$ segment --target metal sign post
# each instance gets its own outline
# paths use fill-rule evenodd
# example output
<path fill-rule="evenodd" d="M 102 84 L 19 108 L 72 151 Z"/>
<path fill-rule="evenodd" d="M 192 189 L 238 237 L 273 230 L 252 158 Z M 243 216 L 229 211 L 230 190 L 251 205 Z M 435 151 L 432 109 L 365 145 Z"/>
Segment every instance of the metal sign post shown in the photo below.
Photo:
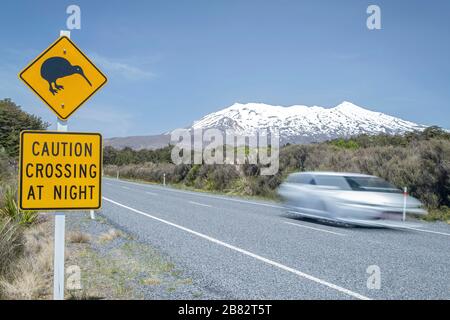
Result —
<path fill-rule="evenodd" d="M 54 289 L 53 296 L 54 300 L 64 300 L 64 275 L 65 271 L 64 266 L 64 260 L 65 238 L 65 212 L 59 212 L 55 214 L 55 226 L 54 249 Z"/>
<path fill-rule="evenodd" d="M 403 212 L 402 221 L 406 221 L 406 205 L 408 193 L 407 192 L 407 187 L 404 187 L 403 193 L 404 197 L 402 198 L 404 198 L 403 205 Z"/>
<path fill-rule="evenodd" d="M 64 290 L 65 268 L 65 215 L 64 211 L 55 213 L 55 222 L 54 245 L 54 289 L 53 296 L 54 300 L 64 300 Z M 64 132 L 68 132 L 68 121 L 60 120 L 57 116 L 57 131 Z M 70 38 L 70 31 L 60 30 L 60 37 L 65 36 Z"/>

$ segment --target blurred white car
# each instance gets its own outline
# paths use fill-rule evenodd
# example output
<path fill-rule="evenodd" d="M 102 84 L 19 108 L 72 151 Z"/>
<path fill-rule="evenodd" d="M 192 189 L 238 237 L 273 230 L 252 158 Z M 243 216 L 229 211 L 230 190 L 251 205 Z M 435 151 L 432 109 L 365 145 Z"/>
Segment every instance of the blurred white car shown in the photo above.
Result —
<path fill-rule="evenodd" d="M 302 172 L 289 175 L 285 182 L 279 187 L 278 192 L 291 212 L 307 217 L 321 219 L 345 222 L 355 224 L 365 224 L 369 222 L 398 221 L 402 221 L 405 194 L 402 191 L 384 180 L 375 176 L 352 173 L 318 172 Z M 421 202 L 414 197 L 406 196 L 406 213 L 410 214 L 421 215 L 427 214 Z"/>

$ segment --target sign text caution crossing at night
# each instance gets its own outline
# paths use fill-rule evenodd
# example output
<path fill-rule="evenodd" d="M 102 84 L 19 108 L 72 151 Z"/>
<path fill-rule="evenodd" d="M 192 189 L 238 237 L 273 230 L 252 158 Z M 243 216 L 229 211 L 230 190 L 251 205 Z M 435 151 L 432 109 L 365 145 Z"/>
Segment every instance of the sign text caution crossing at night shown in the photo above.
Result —
<path fill-rule="evenodd" d="M 68 37 L 62 36 L 55 42 L 24 69 L 19 76 L 50 108 L 60 119 L 67 120 L 79 107 L 99 90 L 107 81 L 106 77 Z"/>
<path fill-rule="evenodd" d="M 19 200 L 19 207 L 24 210 L 66 210 L 97 209 L 101 207 L 102 145 L 102 136 L 96 133 L 59 132 L 43 131 L 24 131 L 21 133 L 20 146 Z"/>

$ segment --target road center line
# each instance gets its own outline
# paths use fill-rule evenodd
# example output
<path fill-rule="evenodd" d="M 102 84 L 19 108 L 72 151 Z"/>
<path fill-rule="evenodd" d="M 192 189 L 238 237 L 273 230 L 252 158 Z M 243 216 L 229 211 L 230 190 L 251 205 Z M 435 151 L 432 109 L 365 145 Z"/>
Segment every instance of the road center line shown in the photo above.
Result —
<path fill-rule="evenodd" d="M 200 206 L 209 207 L 213 207 L 210 205 L 204 204 L 192 201 L 188 201 L 189 203 Z"/>
<path fill-rule="evenodd" d="M 286 224 L 287 224 L 299 227 L 310 229 L 318 231 L 332 234 L 340 236 L 346 236 L 346 234 L 339 233 L 323 229 L 319 228 L 315 228 L 310 226 L 307 226 L 302 224 L 287 222 L 283 222 Z"/>
<path fill-rule="evenodd" d="M 130 190 L 130 188 L 125 186 L 120 186 L 124 189 Z"/>
<path fill-rule="evenodd" d="M 283 206 L 266 203 L 263 203 L 245 200 L 223 197 L 211 195 L 188 191 L 178 190 L 171 188 L 165 187 L 167 188 L 160 188 L 157 186 L 139 183 L 130 181 L 122 180 L 116 180 L 123 183 L 126 183 L 136 185 L 143 187 L 153 188 L 157 188 L 162 191 L 176 192 L 186 194 L 190 194 L 195 196 L 212 198 L 227 201 L 232 201 L 242 203 L 257 205 L 275 208 L 284 208 Z"/>
<path fill-rule="evenodd" d="M 157 196 L 157 194 L 152 192 L 145 192 L 145 193 L 153 196 Z"/>
<path fill-rule="evenodd" d="M 101 197 L 106 201 L 139 214 L 184 231 L 222 246 L 243 254 L 278 268 L 322 285 L 360 300 L 370 300 L 370 298 L 360 294 L 326 281 L 287 266 L 272 260 L 263 257 L 240 248 L 203 234 L 182 226 L 160 218 L 153 216 L 149 214 L 117 202 L 105 197 Z"/>
<path fill-rule="evenodd" d="M 169 188 L 161 188 L 161 190 L 166 191 L 177 192 L 181 193 L 195 195 L 193 196 L 207 197 L 221 200 L 238 202 L 242 203 L 251 204 L 269 207 L 278 208 L 285 208 L 282 206 L 256 202 L 244 200 L 228 198 L 224 197 L 210 195 L 187 191 L 177 190 Z M 450 236 L 450 234 L 442 232 L 412 228 L 404 227 L 402 228 L 420 232 Z M 155 186 L 139 183 L 123 180 L 117 180 L 120 182 L 132 184 L 144 187 L 150 187 L 148 188 L 154 187 L 159 188 Z M 114 179 L 109 179 L 112 180 Z"/>

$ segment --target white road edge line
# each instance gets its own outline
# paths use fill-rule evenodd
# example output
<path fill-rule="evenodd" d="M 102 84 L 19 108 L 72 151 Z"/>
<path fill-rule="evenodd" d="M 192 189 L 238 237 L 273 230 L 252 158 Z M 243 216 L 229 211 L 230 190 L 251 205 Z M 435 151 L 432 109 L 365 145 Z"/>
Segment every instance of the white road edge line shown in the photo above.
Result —
<path fill-rule="evenodd" d="M 153 196 L 157 196 L 157 194 L 155 193 L 149 192 L 145 192 L 145 193 Z"/>
<path fill-rule="evenodd" d="M 130 188 L 125 186 L 120 186 L 124 189 L 130 190 Z"/>
<path fill-rule="evenodd" d="M 153 216 L 149 214 L 117 202 L 105 197 L 101 197 L 106 201 L 139 214 L 163 223 L 174 227 L 197 236 L 217 244 L 251 257 L 258 260 L 286 271 L 292 273 L 309 280 L 328 287 L 337 291 L 358 299 L 363 300 L 372 300 L 365 296 L 334 284 L 305 273 L 269 259 L 263 257 L 240 248 L 203 234 L 182 226 L 160 218 Z"/>
<path fill-rule="evenodd" d="M 129 181 L 124 180 L 110 179 L 116 181 L 135 185 L 152 188 L 152 187 L 160 189 L 161 191 L 165 191 L 176 192 L 195 195 L 196 196 L 213 198 L 227 201 L 231 201 L 250 204 L 283 209 L 285 207 L 278 205 L 274 205 L 266 203 L 261 203 L 250 201 L 230 198 L 203 194 L 195 192 L 180 190 L 178 190 L 170 188 L 163 188 L 158 186 L 140 183 Z M 103 179 L 107 179 L 109 178 L 105 178 Z"/>
<path fill-rule="evenodd" d="M 346 234 L 339 233 L 323 229 L 317 228 L 312 227 L 296 223 L 286 222 L 286 221 L 283 223 L 299 227 L 310 229 L 322 232 L 329 233 L 340 236 L 346 236 Z"/>
<path fill-rule="evenodd" d="M 204 204 L 192 201 L 188 201 L 189 203 L 200 206 L 209 207 L 213 207 L 210 205 Z"/>
<path fill-rule="evenodd" d="M 414 228 L 407 227 L 403 229 L 406 229 L 416 231 L 428 233 L 438 234 L 443 235 L 450 236 L 450 234 L 448 233 L 440 232 L 436 231 L 426 230 Z"/>

